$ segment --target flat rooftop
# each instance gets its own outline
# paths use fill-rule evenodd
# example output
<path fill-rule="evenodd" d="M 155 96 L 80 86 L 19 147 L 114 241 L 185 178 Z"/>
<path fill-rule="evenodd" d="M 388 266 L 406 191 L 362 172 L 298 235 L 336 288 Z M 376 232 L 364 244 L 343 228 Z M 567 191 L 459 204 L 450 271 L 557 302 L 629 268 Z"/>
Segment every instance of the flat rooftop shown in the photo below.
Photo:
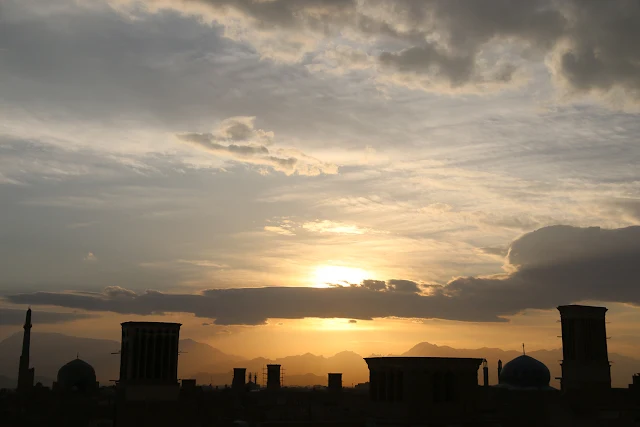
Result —
<path fill-rule="evenodd" d="M 120 324 L 123 326 L 134 326 L 155 327 L 179 327 L 183 324 L 178 323 L 162 322 L 145 322 L 127 321 L 129 322 L 124 322 Z"/>

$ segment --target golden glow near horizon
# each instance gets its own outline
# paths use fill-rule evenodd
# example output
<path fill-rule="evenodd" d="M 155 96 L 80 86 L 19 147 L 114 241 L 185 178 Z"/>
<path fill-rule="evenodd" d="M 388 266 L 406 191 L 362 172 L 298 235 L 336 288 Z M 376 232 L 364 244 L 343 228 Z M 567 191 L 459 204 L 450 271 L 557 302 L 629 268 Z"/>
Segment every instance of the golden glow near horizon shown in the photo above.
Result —
<path fill-rule="evenodd" d="M 360 268 L 355 268 L 342 266 L 324 265 L 316 268 L 314 272 L 313 286 L 316 287 L 326 288 L 332 285 L 337 285 L 358 284 L 369 277 L 371 274 Z"/>

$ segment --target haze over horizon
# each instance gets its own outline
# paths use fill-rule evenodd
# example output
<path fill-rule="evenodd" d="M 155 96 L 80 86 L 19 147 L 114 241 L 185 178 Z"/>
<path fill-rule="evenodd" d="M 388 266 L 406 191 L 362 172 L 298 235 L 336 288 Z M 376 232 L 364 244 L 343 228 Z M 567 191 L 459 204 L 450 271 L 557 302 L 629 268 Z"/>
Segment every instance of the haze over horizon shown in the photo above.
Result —
<path fill-rule="evenodd" d="M 5 0 L 0 5 L 0 335 L 1 340 L 21 330 L 26 307 L 32 305 L 34 331 L 119 340 L 119 322 L 131 320 L 182 322 L 181 335 L 244 357 L 281 357 L 308 352 L 328 356 L 348 349 L 360 354 L 400 354 L 421 341 L 459 348 L 552 349 L 561 347 L 557 305 L 577 303 L 607 306 L 609 351 L 631 357 L 640 351 L 640 118 L 640 6 L 637 2 L 408 0 Z"/>

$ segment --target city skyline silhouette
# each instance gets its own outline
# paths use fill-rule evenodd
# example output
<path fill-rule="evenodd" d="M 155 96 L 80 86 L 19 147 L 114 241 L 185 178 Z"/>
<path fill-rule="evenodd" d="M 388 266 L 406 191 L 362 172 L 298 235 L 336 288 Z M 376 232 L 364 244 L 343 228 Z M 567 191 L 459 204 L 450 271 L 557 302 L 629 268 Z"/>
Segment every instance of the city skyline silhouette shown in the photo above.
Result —
<path fill-rule="evenodd" d="M 640 2 L 632 0 L 0 0 L 0 424 L 102 427 L 181 425 L 331 425 L 440 427 L 509 425 L 597 427 L 640 424 L 640 286 L 640 29 Z"/>

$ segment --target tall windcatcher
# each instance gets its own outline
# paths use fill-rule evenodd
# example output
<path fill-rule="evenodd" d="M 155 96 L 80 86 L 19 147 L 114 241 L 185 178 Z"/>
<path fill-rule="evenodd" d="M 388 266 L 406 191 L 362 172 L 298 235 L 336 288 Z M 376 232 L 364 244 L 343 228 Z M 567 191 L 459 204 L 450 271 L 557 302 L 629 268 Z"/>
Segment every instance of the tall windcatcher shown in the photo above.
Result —
<path fill-rule="evenodd" d="M 30 332 L 32 327 L 31 318 L 32 311 L 30 307 L 26 313 L 26 319 L 25 319 L 22 349 L 19 363 L 18 384 L 18 392 L 24 392 L 29 390 L 33 387 L 34 379 L 34 368 L 29 368 L 30 360 Z"/>
<path fill-rule="evenodd" d="M 328 390 L 331 391 L 341 391 L 343 386 L 342 385 L 342 373 L 329 373 L 328 376 Z"/>
<path fill-rule="evenodd" d="M 611 388 L 610 364 L 608 357 L 605 317 L 607 309 L 603 307 L 572 305 L 558 307 L 561 317 L 563 353 L 561 386 L 562 390 L 601 390 Z"/>
<path fill-rule="evenodd" d="M 121 358 L 119 383 L 123 385 L 136 385 L 140 384 L 155 385 L 176 385 L 177 383 L 179 333 L 181 324 L 175 323 L 149 322 L 124 322 L 122 326 Z"/>
<path fill-rule="evenodd" d="M 271 389 L 273 390 L 280 389 L 281 385 L 281 375 L 280 373 L 281 365 L 277 364 L 268 364 L 267 367 L 267 389 Z"/>
<path fill-rule="evenodd" d="M 246 368 L 234 368 L 233 371 L 232 389 L 238 391 L 244 390 L 246 383 L 245 384 L 246 372 Z"/>

